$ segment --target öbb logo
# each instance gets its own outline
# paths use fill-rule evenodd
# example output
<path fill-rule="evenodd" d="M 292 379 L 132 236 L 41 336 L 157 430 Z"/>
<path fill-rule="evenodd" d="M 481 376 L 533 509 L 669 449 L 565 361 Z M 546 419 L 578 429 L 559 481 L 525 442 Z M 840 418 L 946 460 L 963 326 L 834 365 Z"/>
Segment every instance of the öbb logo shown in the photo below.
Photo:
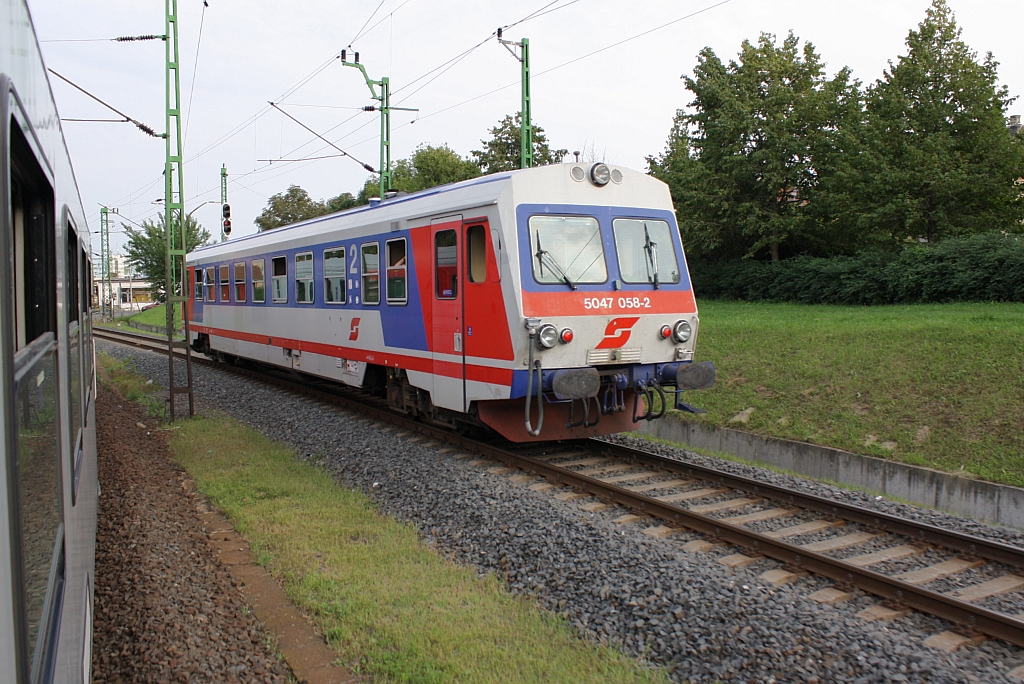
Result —
<path fill-rule="evenodd" d="M 358 339 L 359 332 L 360 318 L 357 317 L 352 319 L 351 323 L 349 340 L 354 341 Z"/>
<path fill-rule="evenodd" d="M 639 319 L 639 317 L 623 317 L 612 319 L 606 326 L 604 339 L 595 347 L 598 349 L 617 349 L 623 347 L 630 337 L 632 328 Z"/>

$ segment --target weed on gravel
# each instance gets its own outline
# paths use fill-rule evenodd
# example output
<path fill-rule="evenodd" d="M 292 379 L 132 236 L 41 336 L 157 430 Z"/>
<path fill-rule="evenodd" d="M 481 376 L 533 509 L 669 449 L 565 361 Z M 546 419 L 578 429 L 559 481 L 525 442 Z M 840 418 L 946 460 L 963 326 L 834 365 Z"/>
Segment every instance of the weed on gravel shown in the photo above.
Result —
<path fill-rule="evenodd" d="M 128 400 L 142 404 L 148 414 L 162 420 L 167 420 L 167 404 L 159 394 L 162 387 L 144 378 L 137 373 L 131 360 L 122 361 L 101 352 L 97 357 L 97 363 L 104 380 L 108 382 L 116 389 L 119 394 Z"/>
<path fill-rule="evenodd" d="M 199 487 L 249 541 L 257 557 L 282 581 L 290 597 L 311 616 L 347 665 L 382 681 L 425 681 L 524 682 L 543 681 L 632 682 L 665 681 L 664 673 L 644 668 L 614 649 L 586 644 L 561 619 L 536 609 L 528 600 L 511 596 L 493 574 L 480 578 L 474 570 L 446 561 L 421 541 L 415 528 L 382 515 L 365 495 L 339 487 L 330 476 L 313 466 L 300 462 L 291 450 L 228 418 L 216 417 L 186 421 L 172 438 L 172 447 Z"/>

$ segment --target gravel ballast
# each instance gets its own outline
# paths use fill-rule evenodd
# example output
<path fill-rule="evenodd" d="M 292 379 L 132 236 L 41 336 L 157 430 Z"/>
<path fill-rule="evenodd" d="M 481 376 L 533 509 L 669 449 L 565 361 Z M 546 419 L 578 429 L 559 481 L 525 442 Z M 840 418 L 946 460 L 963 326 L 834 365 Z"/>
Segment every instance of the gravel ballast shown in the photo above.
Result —
<path fill-rule="evenodd" d="M 620 645 L 630 655 L 671 670 L 672 679 L 681 682 L 1011 682 L 1006 673 L 1024 663 L 1024 651 L 1000 641 L 990 641 L 949 654 L 923 646 L 924 639 L 953 627 L 944 621 L 914 612 L 897 621 L 868 623 L 855 615 L 878 600 L 856 591 L 850 601 L 827 607 L 805 598 L 814 591 L 833 585 L 822 578 L 809 577 L 776 589 L 757 577 L 780 564 L 766 558 L 735 572 L 716 561 L 740 550 L 729 546 L 704 554 L 690 554 L 681 547 L 700 536 L 684 532 L 667 539 L 651 539 L 642 532 L 656 520 L 621 526 L 611 522 L 628 510 L 615 506 L 598 513 L 586 513 L 578 507 L 590 498 L 566 504 L 552 497 L 560 488 L 538 493 L 504 475 L 439 452 L 440 444 L 428 441 L 413 443 L 393 429 L 335 408 L 201 366 L 195 366 L 195 391 L 200 406 L 223 411 L 293 448 L 303 457 L 336 474 L 340 482 L 368 492 L 386 513 L 416 524 L 426 539 L 443 552 L 484 572 L 501 572 L 512 591 L 535 597 L 541 606 L 562 614 L 588 639 Z M 964 532 L 1024 546 L 1024 534 L 823 484 L 746 465 L 715 460 L 664 445 L 618 436 L 611 439 L 686 460 Z M 166 384 L 167 357 L 97 340 L 98 349 L 121 359 L 132 359 L 140 374 Z"/>
<path fill-rule="evenodd" d="M 188 476 L 172 463 L 165 433 L 154 429 L 157 421 L 101 385 L 97 401 L 100 495 L 98 515 L 94 605 L 93 682 L 261 682 L 285 684 L 288 671 L 269 647 L 266 632 L 247 610 L 239 590 L 210 547 L 195 512 L 197 500 L 190 490 Z"/>

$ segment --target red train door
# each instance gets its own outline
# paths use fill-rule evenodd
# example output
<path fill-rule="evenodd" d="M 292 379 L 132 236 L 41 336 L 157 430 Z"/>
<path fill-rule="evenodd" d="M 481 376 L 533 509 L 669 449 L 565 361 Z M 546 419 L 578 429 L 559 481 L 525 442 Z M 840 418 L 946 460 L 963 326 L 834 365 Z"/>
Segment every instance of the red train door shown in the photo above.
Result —
<path fill-rule="evenodd" d="M 464 222 L 464 245 L 461 251 L 464 256 L 464 342 L 467 382 L 471 381 L 510 386 L 512 373 L 507 364 L 499 364 L 494 361 L 512 361 L 514 356 L 500 281 L 499 261 L 496 251 L 501 241 L 496 231 L 491 231 L 487 219 L 471 219 Z M 472 385 L 466 389 L 467 406 L 473 399 L 498 398 L 480 385 Z"/>
<path fill-rule="evenodd" d="M 434 276 L 431 300 L 432 306 L 433 393 L 432 397 L 433 405 L 460 412 L 466 411 L 464 381 L 465 375 L 464 310 L 463 255 L 462 216 L 451 216 L 433 221 L 431 225 L 431 242 Z"/>

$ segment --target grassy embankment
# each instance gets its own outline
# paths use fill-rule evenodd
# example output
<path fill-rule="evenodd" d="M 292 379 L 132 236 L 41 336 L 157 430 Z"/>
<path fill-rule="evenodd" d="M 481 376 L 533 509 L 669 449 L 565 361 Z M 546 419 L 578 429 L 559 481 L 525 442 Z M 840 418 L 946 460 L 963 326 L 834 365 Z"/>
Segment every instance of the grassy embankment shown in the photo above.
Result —
<path fill-rule="evenodd" d="M 702 301 L 697 359 L 714 361 L 718 372 L 716 388 L 690 395 L 689 401 L 708 410 L 705 421 L 772 436 L 805 441 L 948 471 L 957 471 L 1001 483 L 1024 485 L 1024 304 L 960 304 L 866 307 L 849 307 Z M 728 423 L 734 416 L 750 407 L 754 409 L 747 424 Z"/>
<path fill-rule="evenodd" d="M 643 668 L 614 649 L 586 644 L 562 620 L 505 591 L 497 576 L 478 577 L 474 571 L 445 560 L 421 542 L 414 527 L 383 517 L 363 494 L 339 487 L 331 478 L 313 466 L 299 462 L 293 452 L 233 420 L 214 415 L 176 424 L 171 443 L 175 455 L 201 489 L 250 543 L 259 561 L 279 579 L 294 602 L 307 612 L 346 665 L 381 682 L 528 682 L 551 681 L 608 682 L 666 682 L 664 673 Z M 148 386 L 110 356 L 101 359 L 116 387 L 143 392 Z"/>

